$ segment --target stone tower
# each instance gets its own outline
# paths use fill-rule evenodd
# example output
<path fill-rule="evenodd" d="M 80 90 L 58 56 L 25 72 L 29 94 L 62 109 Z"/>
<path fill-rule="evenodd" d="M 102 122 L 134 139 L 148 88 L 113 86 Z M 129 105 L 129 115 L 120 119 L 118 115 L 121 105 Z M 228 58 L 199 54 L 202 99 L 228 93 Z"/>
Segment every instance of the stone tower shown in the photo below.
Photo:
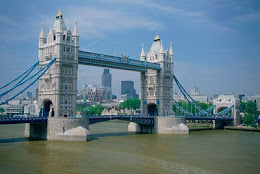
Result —
<path fill-rule="evenodd" d="M 75 113 L 76 102 L 77 88 L 77 77 L 78 61 L 79 41 L 79 37 L 77 29 L 77 22 L 72 33 L 68 28 L 67 29 L 61 13 L 60 9 L 59 9 L 55 20 L 53 26 L 49 30 L 46 38 L 43 24 L 39 38 L 39 68 L 40 68 L 47 64 L 51 60 L 56 56 L 56 60 L 54 63 L 49 69 L 39 80 L 38 104 L 40 111 L 40 116 L 59 117 L 72 117 Z"/>
<path fill-rule="evenodd" d="M 155 63 L 159 63 L 162 69 L 159 71 L 154 70 L 150 70 L 141 73 L 141 115 L 147 115 L 164 116 L 173 115 L 173 61 L 174 55 L 171 43 L 169 50 L 164 50 L 163 44 L 158 35 L 156 34 L 154 41 L 148 53 L 145 53 L 143 46 L 140 57 L 142 61 L 152 62 Z"/>

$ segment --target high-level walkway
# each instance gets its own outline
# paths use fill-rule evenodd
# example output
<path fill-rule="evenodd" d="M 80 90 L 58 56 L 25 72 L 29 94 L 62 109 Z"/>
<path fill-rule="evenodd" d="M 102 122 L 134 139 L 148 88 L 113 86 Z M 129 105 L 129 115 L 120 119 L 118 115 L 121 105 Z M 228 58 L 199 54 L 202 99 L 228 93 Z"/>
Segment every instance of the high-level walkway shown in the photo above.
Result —
<path fill-rule="evenodd" d="M 121 57 L 114 56 L 102 54 L 95 53 L 83 51 L 79 51 L 78 58 L 78 63 L 84 65 L 90 65 L 94 66 L 112 68 L 119 69 L 128 70 L 132 71 L 145 72 L 149 69 L 156 70 L 161 70 L 160 64 L 156 63 L 146 62 L 148 61 L 142 61 L 134 59 L 127 58 L 126 55 L 125 55 Z"/>
<path fill-rule="evenodd" d="M 155 116 L 138 116 L 120 115 L 112 115 L 108 116 L 87 116 L 89 119 L 89 124 L 93 124 L 106 121 L 115 120 L 123 120 L 137 123 L 141 125 L 153 125 Z M 36 117 L 38 116 L 31 117 L 23 116 L 15 117 L 11 117 L 5 116 L 7 117 L 0 117 L 0 124 L 14 124 L 33 123 L 42 123 L 47 122 L 48 118 L 49 117 Z M 185 116 L 184 118 L 187 120 L 211 120 L 222 121 L 233 121 L 234 119 L 233 117 L 229 117 L 203 116 L 205 117 L 199 116 Z"/>

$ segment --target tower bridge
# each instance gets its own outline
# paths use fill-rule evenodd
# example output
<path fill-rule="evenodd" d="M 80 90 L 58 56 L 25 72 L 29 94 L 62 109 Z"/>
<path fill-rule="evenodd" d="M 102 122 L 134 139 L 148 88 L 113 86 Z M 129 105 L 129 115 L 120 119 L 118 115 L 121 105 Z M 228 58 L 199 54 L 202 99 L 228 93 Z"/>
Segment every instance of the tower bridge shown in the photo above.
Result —
<path fill-rule="evenodd" d="M 29 123 L 26 127 L 26 135 L 34 139 L 47 139 L 70 140 L 84 141 L 89 134 L 89 124 L 116 119 L 128 120 L 130 123 L 128 127 L 129 131 L 149 133 L 167 133 L 188 134 L 189 131 L 185 124 L 185 117 L 179 117 L 173 116 L 173 82 L 175 82 L 187 99 L 190 97 L 174 75 L 173 71 L 174 63 L 174 54 L 171 43 L 169 49 L 164 49 L 163 44 L 158 35 L 155 36 L 154 41 L 149 52 L 145 53 L 143 45 L 140 56 L 140 60 L 131 59 L 125 55 L 120 57 L 88 52 L 79 50 L 79 35 L 76 21 L 73 31 L 67 28 L 60 10 L 59 10 L 53 25 L 49 30 L 46 36 L 43 24 L 41 30 L 39 37 L 39 46 L 38 55 L 39 59 L 38 66 L 40 71 L 45 71 L 36 77 L 39 83 L 38 100 L 38 107 L 40 111 L 38 119 L 28 118 L 17 118 L 15 121 L 10 118 L 0 119 L 0 123 Z M 131 116 L 111 116 L 75 118 L 77 87 L 77 72 L 79 64 L 86 65 L 113 68 L 140 72 L 141 86 L 140 100 L 141 116 L 137 117 Z M 232 122 L 233 118 L 216 117 L 215 115 L 208 115 L 209 111 L 201 109 L 194 100 L 188 100 L 200 114 L 198 115 L 186 114 L 186 119 L 227 121 Z M 26 80 L 25 76 L 24 79 L 20 80 L 13 88 L 20 86 Z M 76 135 L 71 132 L 80 132 Z M 183 111 L 179 105 L 178 108 Z M 225 109 L 222 115 L 226 113 Z"/>

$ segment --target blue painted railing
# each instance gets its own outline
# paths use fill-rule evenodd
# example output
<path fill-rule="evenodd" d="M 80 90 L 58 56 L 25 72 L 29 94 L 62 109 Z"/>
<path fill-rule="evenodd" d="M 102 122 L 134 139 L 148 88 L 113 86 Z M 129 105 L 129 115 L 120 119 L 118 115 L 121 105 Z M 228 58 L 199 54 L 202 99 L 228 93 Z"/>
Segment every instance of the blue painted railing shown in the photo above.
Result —
<path fill-rule="evenodd" d="M 113 68 L 129 70 L 136 71 L 144 72 L 148 70 L 148 69 L 157 70 L 161 70 L 160 64 L 137 60 L 133 59 L 129 59 L 128 57 L 120 57 L 107 55 L 89 52 L 83 51 L 79 51 L 78 60 L 79 64 L 84 64 L 98 66 L 109 67 Z"/>
<path fill-rule="evenodd" d="M 46 123 L 48 118 L 46 117 L 32 117 L 22 116 L 20 117 L 0 117 L 0 124 L 16 124 L 31 123 Z"/>
<path fill-rule="evenodd" d="M 112 115 L 110 116 L 89 116 L 89 124 L 93 124 L 106 121 L 113 120 L 120 120 L 129 121 L 144 125 L 152 125 L 150 126 L 154 125 L 154 117 L 152 116 L 124 116 Z"/>

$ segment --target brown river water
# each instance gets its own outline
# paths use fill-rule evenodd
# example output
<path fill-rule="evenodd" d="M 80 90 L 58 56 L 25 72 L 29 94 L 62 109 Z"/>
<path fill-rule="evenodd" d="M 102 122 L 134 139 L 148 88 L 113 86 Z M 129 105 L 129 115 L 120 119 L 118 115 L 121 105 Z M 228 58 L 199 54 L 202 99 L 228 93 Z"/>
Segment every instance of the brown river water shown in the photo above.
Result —
<path fill-rule="evenodd" d="M 248 174 L 255 173 L 260 173 L 260 133 L 256 132 L 249 132 L 225 130 L 213 130 L 193 131 L 188 135 L 170 135 L 148 134 L 136 134 L 127 132 L 127 123 L 104 122 L 89 126 L 93 137 L 93 141 L 83 142 L 40 141 L 33 141 L 23 138 L 24 132 L 24 125 L 0 125 L 0 174 L 12 173 L 27 174 L 34 173 L 41 174 L 45 174 L 53 173 L 58 174 L 62 173 L 71 174 L 85 173 L 96 174 L 109 173 L 114 174 L 118 173 L 141 174 L 149 173 L 154 174 L 181 173 L 244 173 Z"/>

